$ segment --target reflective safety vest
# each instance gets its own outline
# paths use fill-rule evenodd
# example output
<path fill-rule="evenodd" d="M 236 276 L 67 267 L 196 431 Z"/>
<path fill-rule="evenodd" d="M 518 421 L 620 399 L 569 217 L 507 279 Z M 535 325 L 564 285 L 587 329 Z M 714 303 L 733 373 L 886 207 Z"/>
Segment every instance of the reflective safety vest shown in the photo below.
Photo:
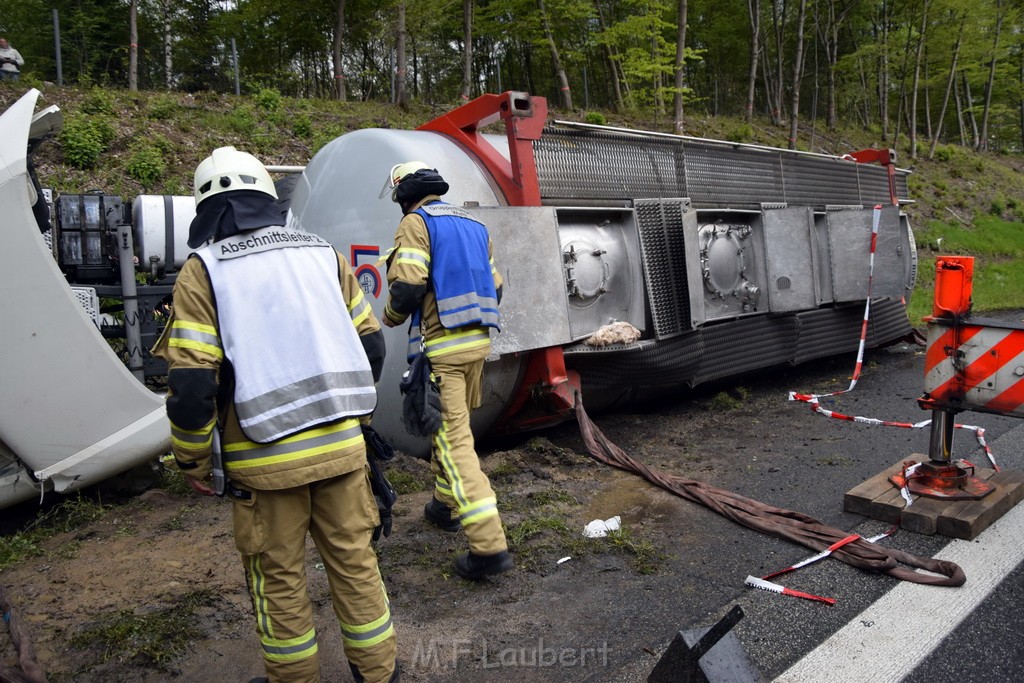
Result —
<path fill-rule="evenodd" d="M 226 357 L 233 365 L 235 378 L 234 401 L 242 432 L 254 443 L 266 443 L 343 418 L 370 414 L 377 404 L 371 368 L 345 302 L 339 279 L 338 255 L 330 244 L 316 235 L 280 226 L 271 226 L 225 238 L 197 251 L 208 272 L 216 306 L 220 339 Z"/>
<path fill-rule="evenodd" d="M 415 211 L 424 219 L 430 238 L 430 281 L 436 296 L 440 321 L 445 328 L 452 329 L 476 324 L 499 329 L 500 318 L 488 247 L 488 233 L 486 227 L 460 208 L 441 202 L 436 202 L 419 208 Z"/>

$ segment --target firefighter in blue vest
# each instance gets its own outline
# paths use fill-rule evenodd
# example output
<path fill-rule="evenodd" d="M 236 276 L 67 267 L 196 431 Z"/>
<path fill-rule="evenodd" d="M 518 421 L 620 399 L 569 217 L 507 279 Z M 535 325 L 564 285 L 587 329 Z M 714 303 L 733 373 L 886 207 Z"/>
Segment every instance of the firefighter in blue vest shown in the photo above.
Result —
<path fill-rule="evenodd" d="M 388 297 L 382 322 L 391 328 L 410 320 L 409 359 L 423 348 L 441 385 L 442 426 L 432 437 L 431 467 L 435 477 L 434 495 L 423 511 L 426 519 L 449 533 L 464 529 L 471 550 L 455 559 L 455 571 L 464 578 L 476 580 L 513 568 L 492 488 L 479 463 L 470 426 L 470 412 L 481 404 L 481 387 L 484 359 L 491 353 L 490 330 L 499 331 L 498 305 L 503 281 L 494 264 L 487 228 L 465 211 L 440 200 L 450 187 L 436 170 L 417 160 L 393 166 L 386 183 L 393 201 L 400 205 L 404 215 L 397 229 L 394 246 L 387 259 Z"/>
<path fill-rule="evenodd" d="M 195 175 L 196 216 L 190 228 L 189 247 L 197 250 L 182 267 L 173 290 L 173 313 L 154 351 L 169 363 L 167 408 L 174 458 L 195 489 L 208 495 L 221 487 L 232 502 L 234 541 L 243 561 L 247 585 L 253 603 L 267 677 L 262 681 L 315 683 L 320 680 L 317 637 L 306 581 L 306 536 L 311 534 L 327 571 L 334 610 L 341 625 L 344 649 L 355 681 L 397 682 L 396 641 L 387 597 L 370 540 L 380 516 L 369 483 L 369 469 L 361 426 L 376 406 L 375 386 L 384 360 L 383 334 L 348 263 L 329 243 L 315 235 L 285 226 L 273 183 L 264 166 L 254 156 L 223 146 L 198 165 Z"/>

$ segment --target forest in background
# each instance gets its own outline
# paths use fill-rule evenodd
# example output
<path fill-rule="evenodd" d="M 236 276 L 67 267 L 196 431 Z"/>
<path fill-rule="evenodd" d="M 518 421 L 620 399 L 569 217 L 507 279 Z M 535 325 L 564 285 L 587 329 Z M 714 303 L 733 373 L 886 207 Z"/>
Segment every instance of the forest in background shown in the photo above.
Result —
<path fill-rule="evenodd" d="M 129 89 L 256 93 L 271 88 L 289 97 L 436 105 L 457 103 L 486 92 L 521 90 L 546 97 L 552 106 L 564 111 L 599 109 L 663 119 L 676 132 L 691 132 L 687 117 L 714 115 L 767 119 L 786 132 L 789 147 L 799 148 L 801 126 L 833 131 L 841 124 L 860 127 L 890 147 L 905 147 L 910 158 L 933 157 L 941 143 L 1004 153 L 1024 152 L 1024 35 L 1021 3 L 1006 0 L 514 0 L 306 0 L 22 0 L 4 5 L 0 30 L 26 58 L 25 81 L 57 81 L 54 9 L 60 26 L 62 83 L 113 86 Z"/>

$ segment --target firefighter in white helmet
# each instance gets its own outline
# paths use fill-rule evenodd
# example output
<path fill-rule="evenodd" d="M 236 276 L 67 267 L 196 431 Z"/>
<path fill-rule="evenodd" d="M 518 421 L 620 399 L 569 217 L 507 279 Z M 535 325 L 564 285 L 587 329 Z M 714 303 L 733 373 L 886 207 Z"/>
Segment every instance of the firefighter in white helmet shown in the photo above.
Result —
<path fill-rule="evenodd" d="M 200 163 L 195 172 L 196 217 L 191 225 L 188 245 L 199 249 L 185 263 L 174 285 L 172 317 L 154 351 L 169 363 L 167 411 L 171 424 L 173 453 L 178 465 L 200 493 L 215 492 L 205 484 L 222 459 L 226 493 L 232 501 L 235 545 L 241 553 L 269 680 L 289 683 L 320 681 L 318 645 L 306 583 L 305 544 L 308 529 L 323 559 L 350 669 L 356 681 L 398 681 L 395 637 L 387 598 L 370 539 L 380 519 L 368 481 L 368 465 L 361 425 L 376 407 L 375 387 L 384 359 L 383 334 L 347 261 L 320 237 L 285 226 L 273 183 L 264 166 L 251 155 L 224 146 Z"/>
<path fill-rule="evenodd" d="M 404 215 L 397 229 L 394 247 L 387 258 L 388 297 L 382 322 L 392 328 L 411 318 L 408 357 L 410 361 L 422 346 L 440 383 L 442 426 L 433 436 L 431 464 L 435 479 L 434 496 L 424 509 L 425 519 L 448 532 L 466 531 L 470 552 L 457 557 L 454 570 L 465 579 L 478 579 L 509 570 L 513 566 L 497 507 L 496 497 L 479 464 L 470 427 L 470 411 L 481 404 L 481 387 L 484 359 L 491 353 L 490 331 L 499 331 L 498 305 L 503 281 L 493 262 L 491 244 L 486 227 L 467 212 L 440 200 L 450 187 L 438 172 L 422 161 L 409 161 L 393 167 L 384 188 L 401 207 Z"/>

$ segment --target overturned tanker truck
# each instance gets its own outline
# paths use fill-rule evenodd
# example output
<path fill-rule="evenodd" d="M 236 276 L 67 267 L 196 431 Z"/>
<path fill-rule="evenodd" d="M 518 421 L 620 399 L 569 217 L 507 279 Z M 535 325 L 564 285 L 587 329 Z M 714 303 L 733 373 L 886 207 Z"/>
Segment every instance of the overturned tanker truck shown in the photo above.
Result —
<path fill-rule="evenodd" d="M 347 133 L 323 147 L 298 176 L 283 178 L 278 187 L 289 224 L 323 236 L 349 259 L 375 312 L 381 316 L 387 289 L 382 263 L 401 213 L 396 204 L 378 198 L 380 184 L 394 164 L 418 158 L 437 168 L 452 187 L 444 199 L 478 217 L 491 231 L 497 265 L 505 276 L 501 333 L 493 337 L 493 354 L 485 366 L 484 404 L 472 417 L 476 435 L 541 428 L 569 418 L 577 391 L 595 408 L 671 388 L 687 387 L 763 368 L 853 351 L 858 345 L 869 286 L 873 206 L 883 205 L 875 247 L 867 346 L 886 344 L 912 332 L 904 306 L 915 284 L 917 260 L 913 234 L 902 206 L 909 203 L 906 178 L 890 150 L 866 150 L 839 157 L 633 130 L 548 120 L 546 100 L 523 93 L 485 95 L 412 131 L 368 129 Z M 162 329 L 175 275 L 190 252 L 185 243 L 194 209 L 191 197 L 143 196 L 130 201 L 96 193 L 49 198 L 31 171 L 31 150 L 61 127 L 56 107 L 35 114 L 38 92 L 32 90 L 0 117 L 0 194 L 6 246 L 0 252 L 0 343 L 0 508 L 50 490 L 73 491 L 147 462 L 170 448 L 162 395 L 145 380 L 167 373 L 164 363 L 147 352 Z M 408 436 L 401 425 L 398 381 L 406 366 L 406 330 L 385 329 L 388 351 L 373 424 L 395 446 L 414 455 L 428 450 L 429 442 Z M 641 332 L 637 339 L 595 343 L 594 335 L 618 322 Z M 123 316 L 102 310 L 99 301 L 123 301 Z M 50 199 L 52 219 L 41 208 Z"/>

